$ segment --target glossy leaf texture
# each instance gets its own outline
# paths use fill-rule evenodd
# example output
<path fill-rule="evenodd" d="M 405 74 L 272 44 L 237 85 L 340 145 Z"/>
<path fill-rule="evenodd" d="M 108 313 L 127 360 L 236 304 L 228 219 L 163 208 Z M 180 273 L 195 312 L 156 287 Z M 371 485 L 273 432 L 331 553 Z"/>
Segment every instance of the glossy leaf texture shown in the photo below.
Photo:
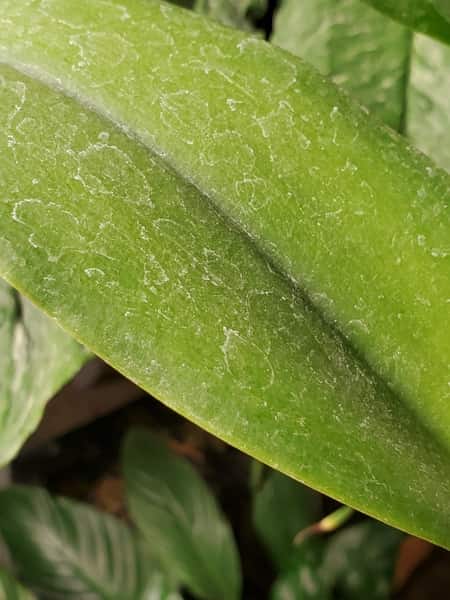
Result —
<path fill-rule="evenodd" d="M 38 6 L 25 0 L 0 4 L 0 55 L 3 62 L 1 96 L 0 271 L 91 349 L 183 415 L 263 461 L 359 509 L 442 544 L 449 545 L 449 433 L 448 384 L 449 341 L 445 330 L 449 309 L 449 177 L 391 131 L 380 126 L 302 61 L 261 41 L 168 5 L 137 0 L 125 4 L 47 0 Z M 16 86 L 25 88 L 18 108 Z"/>
<path fill-rule="evenodd" d="M 434 159 L 439 166 L 450 170 L 450 149 L 445 141 L 450 130 L 450 117 L 447 100 L 450 88 L 450 47 L 424 36 L 414 33 L 358 0 L 284 0 L 276 16 L 272 41 L 308 61 L 343 87 L 375 114 L 389 125 L 407 135 L 416 146 Z"/>
<path fill-rule="evenodd" d="M 35 600 L 35 596 L 31 592 L 23 587 L 5 570 L 2 567 L 0 570 L 0 600 Z"/>
<path fill-rule="evenodd" d="M 102 600 L 135 600 L 153 598 L 160 600 L 168 600 L 172 597 L 165 591 L 162 575 L 155 570 L 133 534 L 125 525 L 109 515 L 102 514 L 87 506 L 64 498 L 53 498 L 42 488 L 14 486 L 0 492 L 0 533 L 7 546 L 20 578 L 39 594 L 53 599 Z"/>
<path fill-rule="evenodd" d="M 88 353 L 55 323 L 14 290 L 5 282 L 0 279 L 0 465 L 4 465 L 14 457 L 26 439 L 36 427 L 42 415 L 46 403 L 61 386 L 75 374 L 88 357 Z"/>
<path fill-rule="evenodd" d="M 448 8 L 443 8 L 447 0 L 362 0 L 393 19 L 404 24 L 413 30 L 424 33 L 445 43 L 450 44 L 450 19 L 448 15 Z"/>
<path fill-rule="evenodd" d="M 239 558 L 231 530 L 207 486 L 187 461 L 178 457 L 169 450 L 164 442 L 145 430 L 134 430 L 128 434 L 124 447 L 123 465 L 129 509 L 132 517 L 158 559 L 178 582 L 186 586 L 197 596 L 205 599 L 232 600 L 240 598 L 241 579 Z"/>

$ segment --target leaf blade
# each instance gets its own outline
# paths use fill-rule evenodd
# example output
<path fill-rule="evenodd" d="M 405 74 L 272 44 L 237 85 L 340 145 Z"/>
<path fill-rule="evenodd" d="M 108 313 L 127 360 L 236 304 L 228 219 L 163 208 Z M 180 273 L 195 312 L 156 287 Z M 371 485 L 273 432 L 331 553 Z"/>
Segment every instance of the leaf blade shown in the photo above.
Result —
<path fill-rule="evenodd" d="M 54 322 L 35 308 L 30 302 L 21 297 L 11 288 L 4 281 L 0 280 L 0 377 L 0 465 L 4 465 L 12 459 L 26 439 L 36 427 L 43 413 L 45 405 L 58 389 L 72 377 L 89 357 L 88 353 L 76 343 Z"/>
<path fill-rule="evenodd" d="M 435 211 L 446 203 L 446 176 L 440 172 L 430 183 L 427 160 L 414 156 L 401 141 L 371 123 L 314 72 L 284 53 L 188 14 L 156 3 L 130 3 L 129 39 L 134 52 L 119 55 L 121 66 L 102 74 L 103 65 L 111 65 L 126 45 L 113 34 L 121 14 L 111 4 L 101 23 L 112 35 L 89 29 L 90 36 L 65 44 L 64 22 L 79 28 L 91 12 L 47 2 L 46 9 L 57 12 L 30 16 L 35 33 L 45 23 L 46 38 L 39 41 L 40 76 L 50 83 L 62 76 L 57 90 L 4 68 L 3 75 L 25 81 L 30 99 L 21 109 L 34 125 L 16 149 L 21 155 L 12 172 L 22 175 L 23 187 L 18 195 L 3 194 L 1 268 L 5 275 L 105 359 L 186 416 L 267 463 L 358 508 L 446 545 L 448 537 L 448 455 L 439 438 L 445 428 L 446 408 L 438 402 L 433 420 L 416 401 L 417 388 L 438 401 L 447 339 L 441 328 L 433 329 L 433 343 L 424 324 L 442 321 L 439 312 L 428 323 L 415 300 L 409 320 L 422 331 L 422 346 L 410 349 L 395 366 L 414 394 L 397 397 L 368 370 L 304 300 L 296 284 L 275 266 L 290 242 L 295 246 L 286 253 L 304 266 L 323 250 L 320 261 L 313 261 L 322 273 L 321 288 L 328 286 L 347 303 L 348 279 L 343 282 L 339 256 L 362 267 L 361 258 L 344 245 L 351 240 L 372 266 L 371 242 L 377 240 L 376 257 L 382 271 L 400 249 L 420 287 L 437 297 L 436 312 L 448 283 L 445 267 L 435 257 L 423 256 L 400 235 L 392 251 L 384 228 L 401 227 L 403 212 L 412 210 L 405 198 L 425 185 L 432 216 L 420 201 L 415 209 L 419 224 L 427 223 L 437 247 L 444 245 L 446 230 Z M 364 217 L 367 228 L 362 230 L 358 219 L 345 222 L 349 229 L 341 247 L 335 221 L 327 223 L 326 210 L 333 202 L 334 169 L 352 158 L 383 199 L 387 188 L 394 212 L 383 216 L 383 235 L 378 239 L 374 208 Z M 246 127 L 246 145 L 236 133 L 255 109 L 253 97 L 260 94 L 257 118 L 264 117 L 264 103 L 283 94 L 298 108 L 295 119 L 322 111 L 326 121 L 339 118 L 330 134 L 311 124 L 306 132 L 329 150 L 312 158 L 292 127 L 289 110 L 283 103 L 276 119 Z M 136 42 L 149 47 L 147 25 L 152 24 L 158 53 L 139 47 L 140 62 L 170 59 L 181 80 L 160 80 L 155 89 L 145 80 L 146 104 L 139 107 L 137 71 L 130 97 L 116 94 L 108 78 L 133 74 Z M 265 197 L 249 186 L 239 205 L 232 165 L 241 170 L 246 154 L 254 175 L 268 167 L 268 150 L 285 156 L 280 172 L 270 165 L 272 203 L 264 206 Z M 176 32 L 178 48 L 195 29 L 198 43 L 189 38 L 189 51 L 199 53 L 191 66 L 200 86 L 181 121 L 176 103 L 192 83 L 192 72 L 180 66 L 166 41 Z M 19 223 L 11 218 L 14 207 L 29 196 L 23 165 L 29 163 L 38 139 L 41 149 L 39 168 L 46 182 L 35 191 L 40 201 L 18 205 Z M 355 200 L 370 209 L 373 200 L 348 173 L 337 188 L 351 216 Z M 418 292 L 407 280 L 408 267 L 399 278 L 392 275 L 383 301 L 395 316 L 397 296 Z M 321 229 L 333 242 L 336 255 L 322 246 L 323 237 L 308 236 L 309 248 L 300 244 L 317 220 L 314 190 L 325 205 Z M 208 70 L 200 58 L 205 40 L 227 50 L 226 63 L 240 66 L 229 83 L 222 52 L 208 54 Z M 67 96 L 78 86 L 77 99 L 103 113 L 108 95 L 109 118 L 116 118 L 116 128 L 60 93 L 63 80 Z M 89 60 L 64 77 L 65 67 L 57 62 L 58 48 L 67 61 L 78 57 L 80 42 Z M 360 141 L 344 156 L 332 146 L 334 132 L 351 142 L 357 125 Z M 7 42 L 11 27 L 0 43 L 16 61 L 27 59 L 21 40 Z M 126 119 L 133 133 L 147 139 L 145 148 L 116 129 Z M 206 98 L 218 115 L 225 115 L 217 130 L 204 114 Z M 24 28 L 25 6 L 1 5 Z M 307 180 L 308 166 L 322 160 L 321 182 Z M 312 197 L 312 204 L 296 204 L 300 223 L 290 218 L 292 198 Z M 380 329 L 399 336 L 404 350 L 403 328 L 390 319 Z M 163 92 L 166 104 L 157 114 L 147 113 L 148 105 Z M 441 349 L 426 358 L 435 380 L 428 390 L 432 375 L 420 368 L 429 346 Z M 31 229 L 43 247 L 30 251 L 26 242 Z M 241 97 L 240 113 L 227 106 L 226 99 Z M 35 275 L 42 269 L 56 278 L 52 285 Z M 214 170 L 203 158 L 231 161 Z M 302 98 L 293 91 L 294 75 L 302 80 Z M 157 140 L 166 163 L 150 152 Z M 169 281 L 175 282 L 170 295 L 157 291 Z M 364 297 L 379 305 L 379 280 L 377 290 Z M 91 68 L 103 83 L 92 87 Z M 358 293 L 367 286 L 356 281 L 352 293 Z M 28 56 L 33 69 L 27 68 L 36 77 L 37 61 Z M 431 272 L 438 288 L 427 290 Z M 266 82 L 254 65 L 264 64 Z M 258 153 L 258 163 L 251 161 L 252 144 Z M 203 140 L 210 140 L 207 156 L 202 150 Z M 197 189 L 186 181 L 189 168 Z M 141 39 L 137 23 L 144 24 L 145 38 Z M 261 202 L 256 213 L 250 199 Z M 429 434 L 430 422 L 440 435 Z M 219 203 L 227 197 L 232 203 L 227 207 Z M 225 218 L 214 204 L 227 209 Z M 405 515 L 405 497 L 412 509 Z M 204 123 L 213 129 L 205 137 Z M 316 293 L 315 306 L 324 307 Z M 411 381 L 405 376 L 414 364 Z M 26 33 L 32 47 L 33 30 Z M 209 196 L 198 191 L 206 185 Z M 382 355 L 390 345 L 382 342 Z M 56 177 L 52 170 L 58 155 Z M 307 441 L 314 435 L 314 449 Z"/>
<path fill-rule="evenodd" d="M 441 7 L 437 7 L 435 0 L 430 1 L 428 0 L 362 0 L 397 21 L 406 25 L 414 30 L 428 35 L 448 44 L 450 43 L 450 22 Z"/>
<path fill-rule="evenodd" d="M 13 486 L 0 492 L 0 531 L 21 577 L 34 589 L 53 598 L 70 598 L 88 599 L 95 598 L 137 600 L 152 588 L 159 594 L 162 588 L 157 577 L 152 581 L 153 567 L 141 556 L 138 542 L 125 525 L 111 516 L 98 512 L 86 505 L 63 498 L 53 498 L 42 488 L 19 486 Z"/>
<path fill-rule="evenodd" d="M 339 2 L 332 0 L 283 0 L 276 15 L 272 39 L 273 43 L 301 57 L 315 66 L 323 74 L 331 77 L 334 82 L 344 88 L 395 130 L 400 128 L 404 106 L 404 92 L 407 80 L 411 34 L 406 28 L 400 26 L 358 0 L 346 0 Z"/>
<path fill-rule="evenodd" d="M 128 501 L 132 517 L 158 558 L 174 576 L 176 580 L 187 586 L 199 597 L 223 599 L 228 598 L 238 599 L 240 595 L 241 580 L 238 554 L 229 526 L 209 490 L 188 462 L 177 457 L 167 449 L 164 443 L 145 430 L 134 430 L 128 434 L 124 444 L 123 463 Z"/>

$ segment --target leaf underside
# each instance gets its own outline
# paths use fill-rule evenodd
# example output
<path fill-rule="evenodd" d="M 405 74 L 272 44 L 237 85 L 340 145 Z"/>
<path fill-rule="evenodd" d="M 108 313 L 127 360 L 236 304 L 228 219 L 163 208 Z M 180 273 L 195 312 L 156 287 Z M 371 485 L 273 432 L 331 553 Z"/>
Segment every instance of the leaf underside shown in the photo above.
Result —
<path fill-rule="evenodd" d="M 392 524 L 446 545 L 450 544 L 447 373 L 449 348 L 444 329 L 448 292 L 448 177 L 411 151 L 389 131 L 380 128 L 305 65 L 279 50 L 175 8 L 153 2 L 105 3 L 48 1 L 36 13 L 27 2 L 2 2 L 0 16 L 0 58 L 16 67 L 1 66 L 0 272 L 92 350 L 183 415 L 272 466 Z"/>

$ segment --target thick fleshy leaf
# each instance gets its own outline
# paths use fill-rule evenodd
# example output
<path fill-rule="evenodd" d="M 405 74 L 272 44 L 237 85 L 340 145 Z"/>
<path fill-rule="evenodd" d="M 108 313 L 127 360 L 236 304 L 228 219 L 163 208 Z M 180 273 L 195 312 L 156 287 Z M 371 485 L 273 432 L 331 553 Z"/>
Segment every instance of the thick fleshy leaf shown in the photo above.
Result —
<path fill-rule="evenodd" d="M 98 512 L 88 506 L 62 498 L 53 498 L 44 490 L 39 488 L 15 486 L 0 492 L 0 533 L 6 543 L 18 573 L 30 586 L 45 597 L 82 600 L 146 600 L 154 597 L 158 600 L 169 600 L 170 595 L 160 595 L 158 591 L 164 591 L 161 577 L 147 560 L 133 534 L 125 525 L 112 517 Z"/>
<path fill-rule="evenodd" d="M 450 170 L 450 149 L 446 142 L 450 129 L 450 114 L 447 100 L 450 88 L 450 47 L 424 36 L 415 34 L 372 8 L 356 0 L 283 0 L 275 20 L 273 42 L 310 62 L 324 74 L 329 76 L 392 127 L 406 134 L 417 147 L 432 157 L 439 166 Z"/>
<path fill-rule="evenodd" d="M 128 434 L 125 442 L 123 462 L 128 502 L 131 515 L 158 559 L 174 577 L 198 596 L 205 599 L 232 600 L 240 597 L 240 574 L 239 559 L 231 530 L 206 485 L 189 463 L 170 452 L 165 443 L 145 430 L 134 430 Z"/>
<path fill-rule="evenodd" d="M 20 585 L 7 571 L 0 567 L 0 600 L 34 600 L 35 596 L 31 592 Z"/>
<path fill-rule="evenodd" d="M 14 290 L 5 282 L 0 279 L 0 465 L 5 464 L 14 457 L 26 439 L 36 427 L 42 415 L 46 403 L 60 387 L 74 375 L 88 357 L 88 353 L 55 323 Z"/>
<path fill-rule="evenodd" d="M 321 517 L 321 504 L 320 495 L 292 479 L 277 472 L 272 472 L 268 476 L 261 487 L 254 496 L 253 511 L 253 520 L 258 534 L 272 558 L 279 571 L 285 571 L 297 561 L 299 553 L 303 554 L 303 548 L 295 547 L 293 541 L 297 533 L 309 526 Z"/>
<path fill-rule="evenodd" d="M 0 57 L 15 68 L 1 67 L 0 271 L 90 348 L 182 414 L 267 463 L 362 510 L 444 545 L 450 543 L 448 335 L 450 284 L 448 256 L 450 178 L 391 131 L 380 126 L 302 61 L 265 43 L 175 7 L 142 0 L 106 4 L 97 0 L 48 0 L 37 9 L 30 0 L 0 2 Z M 17 88 L 24 91 L 17 108 Z"/>
<path fill-rule="evenodd" d="M 448 19 L 447 11 L 443 11 L 442 7 L 447 0 L 362 0 L 397 21 L 406 25 L 416 31 L 424 33 L 450 45 L 450 19 Z"/>

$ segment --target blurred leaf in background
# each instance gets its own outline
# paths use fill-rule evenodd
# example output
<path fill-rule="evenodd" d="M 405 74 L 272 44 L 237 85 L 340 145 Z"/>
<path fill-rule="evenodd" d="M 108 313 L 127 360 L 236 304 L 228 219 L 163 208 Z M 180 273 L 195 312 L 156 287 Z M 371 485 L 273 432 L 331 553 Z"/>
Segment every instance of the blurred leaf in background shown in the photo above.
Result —
<path fill-rule="evenodd" d="M 100 513 L 88 506 L 65 498 L 51 497 L 44 489 L 21 486 L 14 486 L 0 492 L 0 533 L 6 544 L 19 577 L 41 596 L 64 600 L 70 599 L 85 600 L 96 598 L 108 600 L 147 600 L 154 593 L 159 600 L 170 600 L 172 592 L 160 570 L 153 566 L 144 547 L 129 528 L 113 517 Z"/>
<path fill-rule="evenodd" d="M 58 390 L 61 386 L 73 377 L 89 357 L 87 351 L 62 330 L 53 319 L 47 316 L 5 282 L 0 279 L 0 466 L 5 464 L 13 458 L 27 438 L 37 426 L 42 415 L 46 403 Z"/>
<path fill-rule="evenodd" d="M 447 142 L 450 125 L 450 112 L 447 107 L 450 87 L 450 47 L 427 37 L 413 32 L 358 0 L 282 0 L 274 24 L 272 42 L 305 59 L 350 93 L 375 114 L 393 128 L 407 135 L 416 146 L 435 160 L 439 166 L 450 170 L 450 146 Z"/>
<path fill-rule="evenodd" d="M 207 600 L 237 600 L 240 596 L 241 584 L 240 561 L 230 526 L 222 514 L 213 496 L 201 478 L 189 463 L 169 450 L 164 442 L 148 431 L 136 429 L 128 434 L 124 444 L 123 465 L 129 509 L 134 521 L 157 558 L 174 577 L 198 596 Z"/>
<path fill-rule="evenodd" d="M 426 34 L 442 41 L 448 44 L 450 43 L 450 21 L 448 18 L 448 7 L 447 0 L 363 0 L 363 1 L 396 20 L 403 23 L 412 29 Z"/>
<path fill-rule="evenodd" d="M 390 596 L 396 559 L 400 544 L 405 537 L 403 533 L 369 519 L 344 527 L 329 535 L 311 535 L 298 545 L 294 545 L 294 538 L 299 531 L 310 527 L 321 518 L 321 496 L 299 483 L 276 472 L 271 472 L 260 490 L 255 493 L 253 517 L 257 531 L 273 560 L 279 574 L 272 591 L 271 600 L 312 599 L 325 600 L 338 597 L 342 600 L 387 600 Z"/>

